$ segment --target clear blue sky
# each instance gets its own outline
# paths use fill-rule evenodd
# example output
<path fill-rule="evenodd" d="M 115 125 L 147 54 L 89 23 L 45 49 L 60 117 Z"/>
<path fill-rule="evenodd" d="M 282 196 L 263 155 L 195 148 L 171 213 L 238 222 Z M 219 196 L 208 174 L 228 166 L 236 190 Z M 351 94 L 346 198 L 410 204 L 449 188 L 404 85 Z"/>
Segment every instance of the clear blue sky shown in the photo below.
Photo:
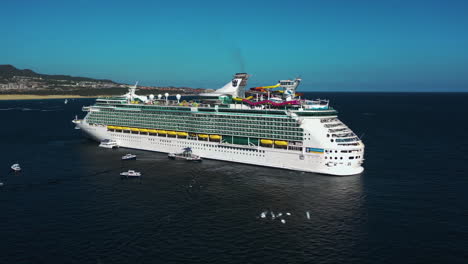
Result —
<path fill-rule="evenodd" d="M 468 1 L 413 1 L 339 0 L 307 1 L 242 1 L 147 1 L 135 0 L 118 1 L 15 0 L 2 2 L 0 10 L 0 64 L 12 64 L 20 68 L 29 68 L 41 73 L 96 77 L 131 83 L 137 80 L 146 85 L 167 85 L 216 88 L 228 81 L 235 72 L 245 71 L 252 74 L 250 85 L 273 84 L 279 79 L 292 78 L 299 75 L 304 79 L 302 90 L 384 91 L 468 91 Z"/>

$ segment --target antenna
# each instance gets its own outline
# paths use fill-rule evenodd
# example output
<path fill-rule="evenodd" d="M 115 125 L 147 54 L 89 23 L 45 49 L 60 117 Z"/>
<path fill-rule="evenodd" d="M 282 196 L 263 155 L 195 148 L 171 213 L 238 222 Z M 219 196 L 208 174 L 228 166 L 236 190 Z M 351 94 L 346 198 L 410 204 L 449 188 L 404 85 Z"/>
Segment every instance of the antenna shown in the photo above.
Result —
<path fill-rule="evenodd" d="M 169 93 L 166 92 L 164 95 L 165 96 L 166 104 L 167 106 L 168 102 L 168 99 Z"/>

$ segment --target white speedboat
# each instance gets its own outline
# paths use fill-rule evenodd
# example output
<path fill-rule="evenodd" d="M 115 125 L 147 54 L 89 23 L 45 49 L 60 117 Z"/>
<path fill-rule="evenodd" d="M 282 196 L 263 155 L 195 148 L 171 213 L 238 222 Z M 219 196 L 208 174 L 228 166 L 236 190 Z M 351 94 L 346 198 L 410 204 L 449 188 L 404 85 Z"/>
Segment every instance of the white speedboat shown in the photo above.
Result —
<path fill-rule="evenodd" d="M 66 98 L 64 101 L 64 104 L 67 104 L 68 102 L 68 100 Z"/>
<path fill-rule="evenodd" d="M 139 172 L 137 172 L 133 170 L 127 170 L 129 171 L 120 173 L 120 175 L 128 178 L 129 177 L 141 177 L 141 173 Z"/>
<path fill-rule="evenodd" d="M 116 141 L 114 140 L 109 139 L 105 139 L 103 140 L 102 140 L 99 146 L 99 147 L 108 148 L 112 148 L 110 149 L 117 148 L 119 147 Z"/>
<path fill-rule="evenodd" d="M 181 153 L 169 153 L 168 156 L 169 158 L 178 160 L 177 159 L 181 160 L 181 159 L 189 161 L 201 161 L 202 159 L 201 157 L 192 153 L 192 149 L 188 147 L 183 149 L 184 151 Z"/>
<path fill-rule="evenodd" d="M 16 172 L 19 171 L 21 171 L 21 168 L 19 164 L 13 164 L 11 167 L 12 170 Z"/>
<path fill-rule="evenodd" d="M 75 129 L 80 130 L 79 124 L 81 123 L 81 120 L 79 120 L 76 114 L 74 121 L 73 119 L 72 124 L 73 122 L 76 126 L 75 125 Z"/>
<path fill-rule="evenodd" d="M 127 154 L 121 157 L 123 158 L 120 159 L 125 160 L 136 160 L 136 155 L 132 154 Z"/>

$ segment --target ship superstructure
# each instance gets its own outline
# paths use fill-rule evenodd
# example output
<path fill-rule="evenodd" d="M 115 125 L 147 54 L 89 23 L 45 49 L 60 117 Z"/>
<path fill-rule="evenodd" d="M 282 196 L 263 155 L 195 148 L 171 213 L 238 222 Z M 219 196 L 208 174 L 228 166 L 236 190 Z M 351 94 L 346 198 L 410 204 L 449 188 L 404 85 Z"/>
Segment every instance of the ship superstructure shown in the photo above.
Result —
<path fill-rule="evenodd" d="M 363 171 L 364 144 L 347 126 L 338 119 L 336 110 L 329 106 L 329 100 L 302 100 L 296 91 L 301 79 L 281 80 L 276 85 L 257 87 L 245 90 L 249 74 L 237 73 L 232 80 L 223 87 L 210 93 L 205 93 L 194 99 L 185 99 L 178 95 L 175 100 L 170 100 L 169 95 L 147 96 L 135 95 L 136 85 L 130 88 L 128 93 L 122 96 L 97 99 L 95 105 L 83 107 L 83 111 L 87 112 L 85 119 L 73 121 L 82 131 L 97 141 L 108 140 L 115 140 L 120 147 L 130 148 L 169 153 L 176 152 L 183 148 L 190 148 L 198 155 L 205 158 L 287 169 L 336 175 L 349 175 L 358 174 Z"/>

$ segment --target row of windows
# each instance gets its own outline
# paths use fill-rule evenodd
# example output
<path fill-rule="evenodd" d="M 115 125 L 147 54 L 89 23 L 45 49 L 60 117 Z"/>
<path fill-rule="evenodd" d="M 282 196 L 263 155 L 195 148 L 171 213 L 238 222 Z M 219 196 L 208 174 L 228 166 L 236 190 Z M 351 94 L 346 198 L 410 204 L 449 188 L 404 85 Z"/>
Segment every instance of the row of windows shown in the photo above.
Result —
<path fill-rule="evenodd" d="M 166 137 L 170 137 L 172 136 L 170 136 L 166 134 L 158 134 L 150 133 L 142 132 L 144 133 L 138 132 L 136 132 L 126 131 L 125 130 L 121 132 L 113 132 L 117 134 L 114 135 L 120 136 L 122 134 L 126 137 L 132 137 L 130 136 L 125 136 L 125 134 L 146 135 L 153 136 Z M 275 146 L 273 143 L 270 147 L 275 148 L 279 148 L 297 151 L 302 151 L 302 147 L 294 146 Z M 243 150 L 252 151 L 255 149 L 237 147 L 229 146 L 218 145 L 218 147 L 223 148 L 232 149 Z M 181 137 L 183 138 L 200 141 L 208 140 L 206 139 L 201 139 L 196 137 L 192 137 L 191 136 L 187 137 Z M 209 144 L 195 143 L 195 145 L 210 146 Z M 169 140 L 165 140 L 161 139 L 158 141 L 165 142 L 172 142 Z M 152 141 L 158 140 L 156 139 L 148 139 Z M 114 130 L 108 130 L 111 131 L 116 131 Z M 173 138 L 174 137 L 176 137 L 174 134 Z M 253 144 L 252 142 L 251 140 L 251 144 Z M 259 144 L 260 142 L 256 143 Z"/>
<path fill-rule="evenodd" d="M 216 129 L 198 129 L 178 127 L 179 128 L 164 126 L 160 125 L 156 127 L 150 127 L 146 125 L 142 125 L 137 123 L 121 123 L 119 124 L 112 124 L 114 125 L 129 126 L 133 127 L 148 128 L 160 129 L 181 131 L 202 134 L 217 134 L 229 136 L 253 137 L 257 138 L 259 137 L 263 138 L 278 139 L 283 139 L 293 141 L 301 141 L 303 137 L 292 135 L 288 135 L 288 133 L 284 133 L 266 132 L 262 132 L 253 130 L 250 132 L 239 130 L 233 131 L 232 129 L 228 130 Z M 102 124 L 97 122 L 93 122 L 93 120 L 88 120 L 87 119 L 88 123 Z"/>
<path fill-rule="evenodd" d="M 346 128 L 331 129 L 328 130 L 330 134 L 331 133 L 342 132 L 346 132 L 351 131 L 349 128 L 345 127 Z"/>
<path fill-rule="evenodd" d="M 91 113 L 102 116 L 114 117 L 123 118 L 138 118 L 147 119 L 149 118 L 157 120 L 177 120 L 187 122 L 187 121 L 208 122 L 212 122 L 248 124 L 268 125 L 283 126 L 297 127 L 299 126 L 295 120 L 288 118 L 241 118 L 233 116 L 200 115 L 194 114 L 175 115 L 172 113 L 152 113 L 130 112 L 107 110 L 102 109 L 101 111 Z"/>
<path fill-rule="evenodd" d="M 325 118 L 320 120 L 322 124 L 323 123 L 328 123 L 340 121 L 336 118 Z"/>
<path fill-rule="evenodd" d="M 147 109 L 139 107 L 135 107 L 141 110 L 143 110 L 138 112 L 142 113 L 163 114 L 167 114 L 185 116 L 195 114 L 210 114 L 210 116 L 223 117 L 227 117 L 231 119 L 242 119 L 246 120 L 251 119 L 268 118 L 266 119 L 279 118 L 286 118 L 284 111 L 277 111 L 275 114 L 269 113 L 264 114 L 263 112 L 257 113 L 241 113 L 231 112 L 230 109 L 225 109 L 230 113 L 224 112 L 217 112 L 213 109 L 210 111 L 195 112 L 187 111 L 179 111 L 172 109 L 163 108 L 159 109 Z M 123 108 L 118 108 L 118 110 L 111 108 L 99 108 L 103 110 L 120 111 L 124 111 L 130 106 L 126 106 Z M 280 113 L 282 115 L 276 115 Z M 149 110 L 151 111 L 144 111 Z"/>
<path fill-rule="evenodd" d="M 276 130 L 282 128 L 267 128 L 256 126 L 254 127 L 243 124 L 218 124 L 214 123 L 208 124 L 202 124 L 187 120 L 188 122 L 175 123 L 173 122 L 160 122 L 147 118 L 146 119 L 138 117 L 136 113 L 125 113 L 128 115 L 135 115 L 133 118 L 129 117 L 123 119 L 119 117 L 111 116 L 107 113 L 97 112 L 91 112 L 87 118 L 88 123 L 108 124 L 115 125 L 139 127 L 159 129 L 175 130 L 191 132 L 197 133 L 218 134 L 252 137 L 263 137 L 276 139 L 297 140 L 302 140 L 302 133 L 299 131 L 290 131 L 293 130 L 303 130 L 299 128 L 292 128 L 285 130 Z M 233 127 L 235 127 L 235 131 L 233 131 Z"/>
<path fill-rule="evenodd" d="M 252 156 L 265 157 L 265 151 L 263 150 L 252 149 L 244 148 L 240 148 L 229 146 L 214 145 L 198 143 L 192 143 L 188 144 L 195 149 L 199 148 L 205 150 L 235 154 L 240 154 Z M 159 144 L 169 146 L 174 146 L 185 147 L 188 145 L 175 144 L 167 140 L 159 140 Z M 136 137 L 121 135 L 115 135 L 119 138 L 127 138 L 127 140 L 134 142 L 141 142 L 141 139 Z M 149 139 L 149 141 L 157 143 L 158 139 Z"/>
<path fill-rule="evenodd" d="M 358 159 L 361 157 L 359 156 L 349 156 L 348 158 L 351 160 L 356 159 L 354 158 Z M 337 157 L 327 157 L 326 155 L 325 159 L 332 159 L 334 158 L 336 160 L 339 158 Z M 338 159 L 343 160 L 343 157 L 338 157 L 340 158 Z"/>
<path fill-rule="evenodd" d="M 359 152 L 363 150 L 361 149 L 355 149 L 353 150 L 341 150 L 341 153 L 346 153 Z M 338 153 L 338 150 L 325 150 L 325 153 Z"/>
<path fill-rule="evenodd" d="M 327 128 L 331 128 L 335 127 L 344 126 L 344 124 L 342 123 L 332 123 L 334 124 L 329 124 L 323 125 Z"/>
<path fill-rule="evenodd" d="M 359 141 L 359 138 L 357 137 L 352 138 L 338 139 L 336 139 L 336 142 L 352 142 Z"/>
<path fill-rule="evenodd" d="M 355 138 L 338 139 L 336 139 L 336 142 L 354 142 L 359 141 L 359 138 L 357 137 L 353 137 Z M 337 144 L 340 145 L 353 145 L 355 146 L 359 144 Z M 330 142 L 335 142 L 335 139 L 330 139 Z"/>
<path fill-rule="evenodd" d="M 117 116 L 104 113 L 97 112 L 93 112 L 88 116 L 91 118 L 96 118 L 108 121 L 140 121 L 154 123 L 182 124 L 193 125 L 219 125 L 230 126 L 234 125 L 242 127 L 250 127 L 254 125 L 261 128 L 286 129 L 292 131 L 302 131 L 298 124 L 286 123 L 280 123 L 282 122 L 263 124 L 258 122 L 246 123 L 237 123 L 225 121 L 221 122 L 214 120 L 201 120 L 196 118 L 190 119 L 172 119 L 168 117 L 163 118 L 155 116 L 151 116 L 143 117 L 135 114 L 131 115 L 127 115 Z"/>
<path fill-rule="evenodd" d="M 353 133 L 343 133 L 341 134 L 332 134 L 330 135 L 334 138 L 338 138 L 337 137 L 339 138 L 346 137 L 352 137 L 356 135 Z M 331 136 L 329 135 L 331 134 L 327 134 L 327 137 Z"/>
<path fill-rule="evenodd" d="M 103 118 L 95 116 L 91 116 L 86 119 L 96 123 L 111 124 L 125 123 L 126 124 L 138 124 L 143 127 L 148 126 L 155 126 L 159 127 L 163 126 L 174 129 L 190 129 L 194 128 L 205 129 L 219 129 L 230 130 L 234 127 L 236 127 L 236 131 L 257 132 L 285 134 L 290 135 L 295 135 L 299 136 L 302 134 L 299 129 L 290 129 L 279 127 L 274 127 L 270 128 L 250 125 L 250 126 L 243 125 L 229 124 L 193 124 L 186 122 L 182 123 L 164 122 L 159 122 L 152 120 L 143 120 L 137 119 L 131 120 L 112 118 Z"/>

